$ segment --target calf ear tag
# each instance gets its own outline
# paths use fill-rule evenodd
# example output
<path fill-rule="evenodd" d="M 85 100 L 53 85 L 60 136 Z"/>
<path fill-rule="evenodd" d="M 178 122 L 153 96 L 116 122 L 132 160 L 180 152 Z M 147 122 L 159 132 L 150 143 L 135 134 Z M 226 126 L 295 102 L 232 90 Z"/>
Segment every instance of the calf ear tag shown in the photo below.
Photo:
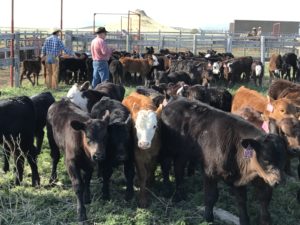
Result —
<path fill-rule="evenodd" d="M 268 103 L 267 107 L 267 111 L 272 112 L 274 111 L 274 108 L 272 104 L 270 103 Z"/>
<path fill-rule="evenodd" d="M 249 145 L 248 144 L 247 148 L 244 148 L 244 158 L 248 159 L 252 158 L 254 149 Z"/>

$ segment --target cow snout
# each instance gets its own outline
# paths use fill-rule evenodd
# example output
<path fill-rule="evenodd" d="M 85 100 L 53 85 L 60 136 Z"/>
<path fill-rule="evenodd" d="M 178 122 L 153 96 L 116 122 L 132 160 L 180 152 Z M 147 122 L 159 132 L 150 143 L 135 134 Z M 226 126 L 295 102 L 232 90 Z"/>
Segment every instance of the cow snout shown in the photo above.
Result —
<path fill-rule="evenodd" d="M 139 142 L 138 143 L 139 148 L 143 149 L 147 149 L 150 148 L 151 144 L 152 143 L 148 142 L 141 141 Z"/>

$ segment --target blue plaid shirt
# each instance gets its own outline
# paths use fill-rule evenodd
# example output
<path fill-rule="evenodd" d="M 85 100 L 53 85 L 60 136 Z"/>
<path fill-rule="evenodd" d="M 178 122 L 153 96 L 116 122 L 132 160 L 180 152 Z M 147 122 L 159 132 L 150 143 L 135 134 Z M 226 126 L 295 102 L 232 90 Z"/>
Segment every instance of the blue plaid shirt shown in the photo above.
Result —
<path fill-rule="evenodd" d="M 62 42 L 58 37 L 57 35 L 52 35 L 46 39 L 42 48 L 42 55 L 52 55 L 56 57 L 60 54 L 61 51 L 63 51 L 67 54 L 70 55 L 74 55 L 73 51 L 66 48 L 65 47 Z"/>

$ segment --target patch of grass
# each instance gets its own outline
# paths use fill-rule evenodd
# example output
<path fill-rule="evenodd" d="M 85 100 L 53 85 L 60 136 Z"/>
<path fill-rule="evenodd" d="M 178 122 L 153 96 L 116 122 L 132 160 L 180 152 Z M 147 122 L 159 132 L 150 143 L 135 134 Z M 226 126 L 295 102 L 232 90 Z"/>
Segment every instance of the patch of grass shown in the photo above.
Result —
<path fill-rule="evenodd" d="M 159 167 L 156 173 L 156 181 L 151 191 L 150 196 L 151 204 L 148 209 L 142 209 L 138 208 L 136 198 L 128 202 L 124 201 L 125 185 L 124 176 L 121 168 L 118 168 L 114 173 L 111 180 L 111 200 L 106 202 L 101 199 L 101 192 L 102 182 L 94 175 L 91 183 L 92 203 L 87 206 L 87 214 L 90 224 L 119 225 L 209 225 L 204 220 L 200 208 L 203 204 L 204 198 L 202 187 L 202 178 L 201 173 L 197 171 L 195 176 L 185 178 L 185 186 L 187 197 L 185 201 L 175 203 L 170 199 L 162 197 L 162 177 Z M 20 224 L 24 225 L 39 224 L 77 224 L 76 203 L 76 199 L 62 159 L 60 161 L 58 165 L 58 173 L 59 183 L 54 187 L 49 187 L 48 182 L 51 171 L 51 160 L 49 147 L 47 138 L 45 138 L 42 148 L 42 152 L 38 158 L 38 166 L 41 179 L 41 185 L 38 189 L 30 187 L 31 183 L 31 171 L 26 161 L 25 165 L 24 180 L 21 186 L 17 187 L 13 185 L 14 178 L 13 169 L 13 162 L 11 161 L 11 171 L 5 175 L 0 168 L 0 224 Z M 296 193 L 300 185 L 298 178 L 288 178 L 286 184 L 275 187 L 273 198 L 270 206 L 270 210 L 274 225 L 300 225 L 300 207 L 296 200 Z M 220 182 L 219 186 L 220 196 L 216 206 L 233 213 L 237 215 L 237 211 L 235 199 L 227 186 Z M 2 89 L 2 98 L 21 95 L 33 95 L 47 90 L 43 85 L 33 88 L 29 85 L 25 85 L 24 87 L 17 89 L 6 88 Z M 249 214 L 253 225 L 257 224 L 255 220 L 258 214 L 259 208 L 254 190 L 249 188 L 248 196 L 249 202 L 248 201 Z M 66 95 L 69 86 L 61 86 L 60 91 L 51 91 L 57 100 Z M 3 165 L 3 159 L 2 151 L 0 151 L 0 165 L 1 169 Z M 266 95 L 267 87 L 256 89 Z M 126 96 L 135 89 L 132 87 L 126 89 Z M 296 171 L 297 160 L 293 160 L 293 171 Z M 225 223 L 217 220 L 215 224 L 220 225 L 225 225 Z M 230 90 L 233 94 L 239 86 L 237 86 Z M 253 89 L 255 86 L 248 86 Z"/>

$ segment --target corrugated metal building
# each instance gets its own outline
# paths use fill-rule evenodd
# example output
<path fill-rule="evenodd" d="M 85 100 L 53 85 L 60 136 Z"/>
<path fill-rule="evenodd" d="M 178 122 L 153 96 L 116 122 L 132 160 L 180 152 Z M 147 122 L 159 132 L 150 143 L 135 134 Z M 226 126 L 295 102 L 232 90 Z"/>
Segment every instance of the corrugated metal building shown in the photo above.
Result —
<path fill-rule="evenodd" d="M 230 32 L 237 33 L 247 33 L 251 31 L 253 27 L 262 27 L 262 33 L 265 34 L 270 35 L 268 34 L 278 35 L 283 34 L 281 35 L 294 34 L 299 34 L 299 22 L 293 21 L 273 21 L 253 20 L 234 20 L 234 23 L 231 23 L 229 28 Z"/>

